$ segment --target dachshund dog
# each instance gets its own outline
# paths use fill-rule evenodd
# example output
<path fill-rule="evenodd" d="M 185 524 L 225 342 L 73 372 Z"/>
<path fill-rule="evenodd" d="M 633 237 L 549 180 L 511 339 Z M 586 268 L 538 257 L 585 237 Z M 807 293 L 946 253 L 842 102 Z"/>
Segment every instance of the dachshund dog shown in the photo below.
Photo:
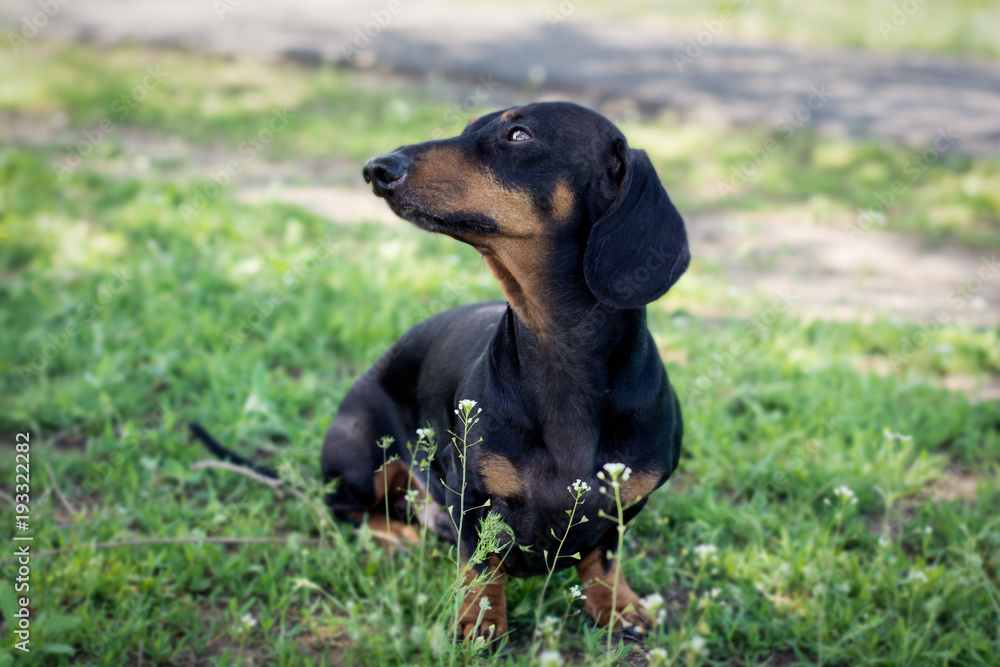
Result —
<path fill-rule="evenodd" d="M 325 437 L 321 460 L 324 479 L 339 481 L 326 500 L 340 518 L 357 523 L 367 521 L 375 532 L 395 540 L 413 539 L 417 531 L 408 521 L 406 491 L 418 491 L 416 518 L 457 546 L 464 561 L 477 549 L 479 524 L 489 511 L 498 513 L 513 532 L 502 535 L 500 550 L 469 568 L 469 580 L 485 574 L 466 596 L 457 630 L 458 638 L 494 638 L 507 631 L 504 576 L 529 577 L 574 564 L 585 587 L 585 612 L 610 629 L 642 634 L 653 622 L 625 580 L 617 554 L 618 528 L 614 491 L 618 491 L 627 523 L 677 467 L 682 442 L 682 420 L 678 401 L 646 323 L 646 305 L 664 295 L 688 267 L 690 258 L 685 227 L 645 152 L 629 148 L 622 133 L 603 116 L 571 103 L 540 103 L 510 108 L 474 119 L 458 137 L 406 146 L 369 160 L 362 176 L 398 216 L 427 231 L 446 235 L 475 247 L 497 280 L 507 300 L 458 306 L 420 323 L 400 339 L 347 393 Z M 482 440 L 462 455 L 457 446 L 439 446 L 433 459 L 409 446 L 418 428 L 430 427 L 437 436 L 462 432 L 459 402 L 474 401 Z M 555 535 L 564 535 L 576 480 L 587 491 L 555 563 Z M 483 595 L 490 603 L 478 625 Z"/>

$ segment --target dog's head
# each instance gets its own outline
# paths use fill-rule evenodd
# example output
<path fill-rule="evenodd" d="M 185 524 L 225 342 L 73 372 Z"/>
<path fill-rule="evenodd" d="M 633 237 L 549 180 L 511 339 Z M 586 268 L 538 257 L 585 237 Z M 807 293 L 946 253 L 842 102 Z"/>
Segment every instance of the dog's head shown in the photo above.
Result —
<path fill-rule="evenodd" d="M 369 160 L 364 169 L 364 178 L 398 215 L 424 229 L 448 235 L 472 245 L 482 253 L 518 313 L 530 323 L 542 324 L 544 306 L 563 286 L 559 281 L 576 280 L 601 302 L 618 309 L 640 308 L 664 294 L 687 268 L 690 257 L 684 225 L 644 151 L 629 148 L 623 135 L 611 122 L 595 112 L 571 103 L 537 103 L 503 110 L 473 120 L 458 137 L 407 146 Z"/>

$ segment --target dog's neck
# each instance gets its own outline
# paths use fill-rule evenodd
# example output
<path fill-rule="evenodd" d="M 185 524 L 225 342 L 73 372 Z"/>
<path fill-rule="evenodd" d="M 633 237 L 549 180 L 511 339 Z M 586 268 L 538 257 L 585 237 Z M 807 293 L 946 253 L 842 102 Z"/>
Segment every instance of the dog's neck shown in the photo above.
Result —
<path fill-rule="evenodd" d="M 550 314 L 548 328 L 540 335 L 510 307 L 494 342 L 493 359 L 503 360 L 508 375 L 515 372 L 520 387 L 525 415 L 541 435 L 560 475 L 585 480 L 592 478 L 599 466 L 598 445 L 601 435 L 600 424 L 613 414 L 635 407 L 656 396 L 632 396 L 628 386 L 659 387 L 660 370 L 657 351 L 650 348 L 644 308 L 617 311 L 581 294 L 579 299 L 564 300 L 561 310 Z M 634 404 L 623 403 L 619 397 L 611 404 L 612 397 L 630 396 Z M 647 385 L 636 381 L 640 376 L 647 376 Z M 625 392 L 611 390 L 625 386 Z"/>
<path fill-rule="evenodd" d="M 485 239 L 477 247 L 507 298 L 509 308 L 495 338 L 490 354 L 498 396 L 509 396 L 508 410 L 519 415 L 514 421 L 540 434 L 560 477 L 592 479 L 600 464 L 614 459 L 614 453 L 600 453 L 601 426 L 609 417 L 642 407 L 644 402 L 656 400 L 663 368 L 647 331 L 645 308 L 619 310 L 599 302 L 587 285 L 583 271 L 584 240 L 549 244 L 527 239 Z M 644 387 L 654 395 L 636 395 L 634 387 Z M 516 378 L 517 390 L 506 385 Z"/>

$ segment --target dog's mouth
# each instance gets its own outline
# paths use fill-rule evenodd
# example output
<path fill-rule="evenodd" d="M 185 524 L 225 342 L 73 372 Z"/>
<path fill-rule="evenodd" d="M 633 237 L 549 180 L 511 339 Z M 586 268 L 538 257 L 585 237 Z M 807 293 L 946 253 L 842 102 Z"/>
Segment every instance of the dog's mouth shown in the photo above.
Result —
<path fill-rule="evenodd" d="M 386 200 L 390 207 L 396 215 L 426 231 L 444 234 L 455 237 L 470 235 L 494 236 L 499 234 L 499 225 L 491 218 L 481 214 L 456 212 L 444 216 L 433 213 L 410 201 L 400 201 L 398 196 Z"/>

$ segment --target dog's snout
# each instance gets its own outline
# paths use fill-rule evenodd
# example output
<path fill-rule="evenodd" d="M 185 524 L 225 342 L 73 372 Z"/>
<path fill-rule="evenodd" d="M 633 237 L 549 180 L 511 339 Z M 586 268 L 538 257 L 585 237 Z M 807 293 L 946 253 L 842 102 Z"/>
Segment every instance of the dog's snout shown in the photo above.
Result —
<path fill-rule="evenodd" d="M 363 176 L 366 182 L 371 184 L 376 195 L 382 197 L 389 197 L 395 188 L 406 178 L 412 169 L 413 163 L 409 157 L 399 153 L 391 153 L 384 155 L 378 156 L 369 160 L 363 169 Z"/>

